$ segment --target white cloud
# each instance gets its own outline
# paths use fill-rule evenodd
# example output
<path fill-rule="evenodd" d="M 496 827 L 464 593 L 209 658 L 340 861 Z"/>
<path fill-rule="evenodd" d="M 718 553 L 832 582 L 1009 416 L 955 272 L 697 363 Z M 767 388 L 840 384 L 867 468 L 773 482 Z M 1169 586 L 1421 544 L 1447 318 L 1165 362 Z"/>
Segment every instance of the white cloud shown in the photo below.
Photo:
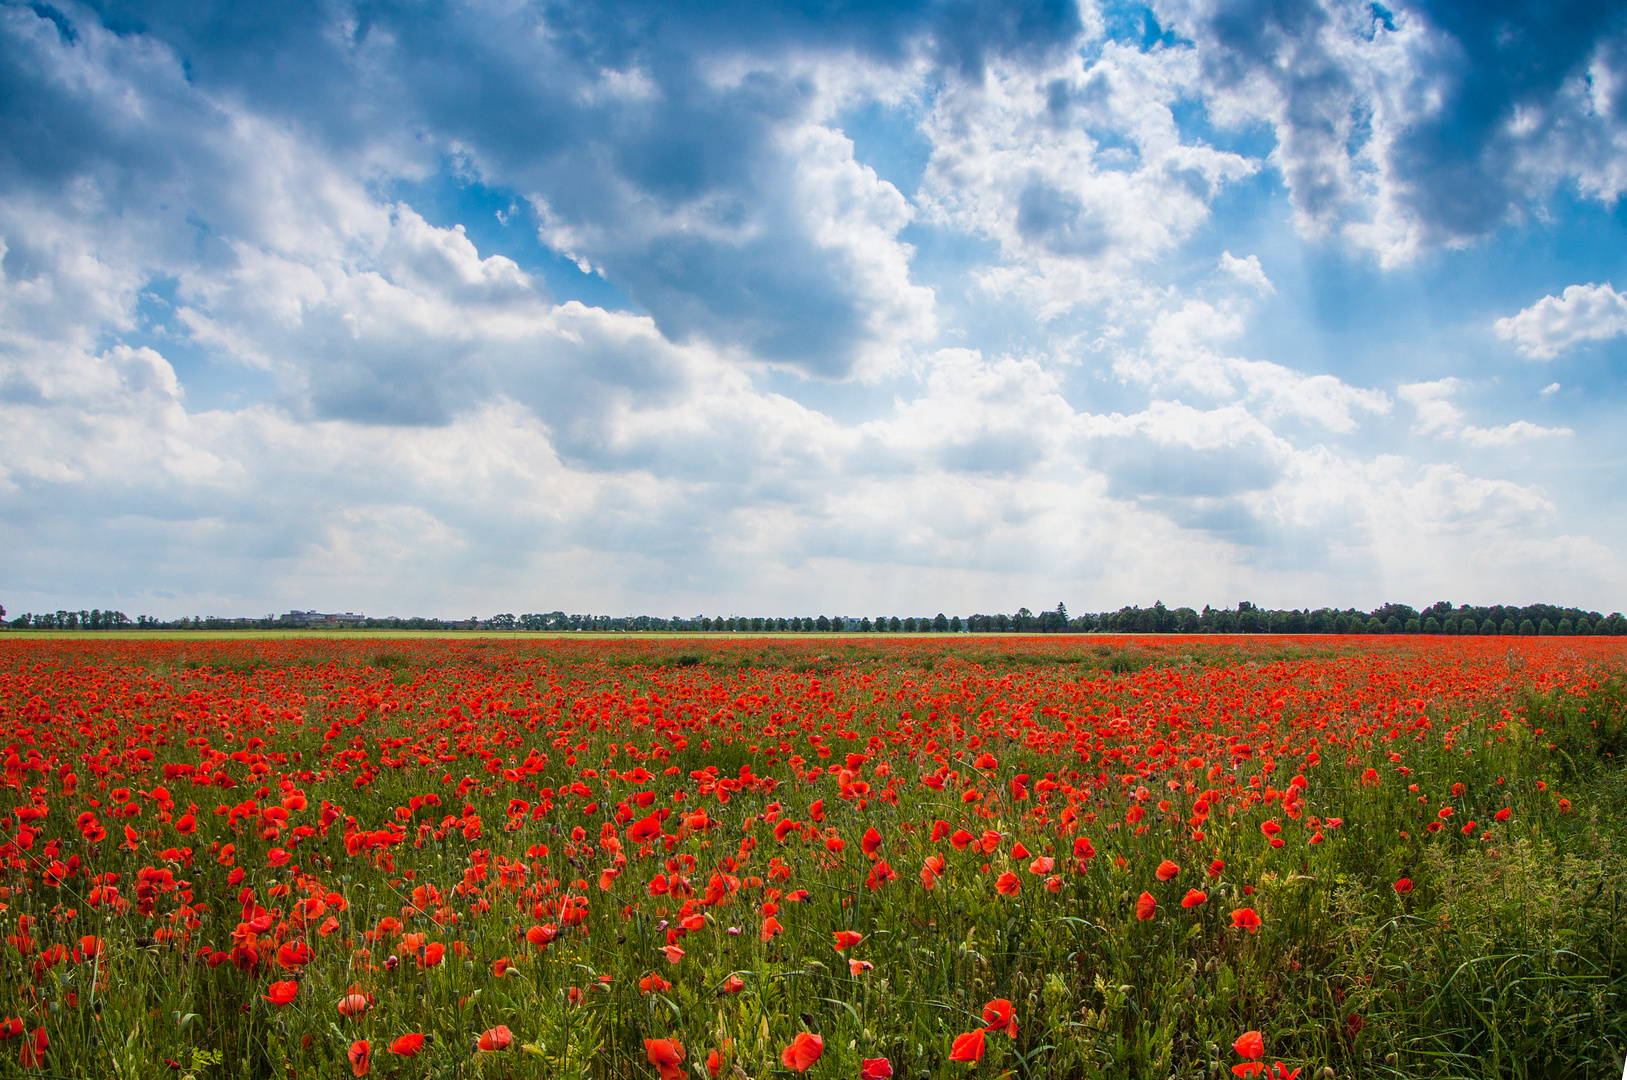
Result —
<path fill-rule="evenodd" d="M 1208 219 L 1210 201 L 1223 186 L 1254 173 L 1256 164 L 1237 154 L 1183 140 L 1170 108 L 1187 90 L 1196 72 L 1193 56 L 1183 49 L 1144 53 L 1108 42 L 1092 63 L 1075 54 L 1053 67 L 992 64 L 981 83 L 946 85 L 939 93 L 924 127 L 934 146 L 919 196 L 928 220 L 995 240 L 1007 265 L 982 275 L 982 283 L 997 295 L 1021 299 L 1047 319 L 1111 293 L 1134 266 L 1169 250 Z"/>
<path fill-rule="evenodd" d="M 1426 434 L 1448 432 L 1456 429 L 1465 414 L 1449 399 L 1468 384 L 1452 376 L 1438 380 L 1401 385 L 1397 391 L 1399 396 L 1413 405 L 1418 415 L 1417 430 Z"/>
<path fill-rule="evenodd" d="M 1578 343 L 1605 340 L 1627 333 L 1627 297 L 1615 291 L 1608 282 L 1602 285 L 1594 284 L 1568 286 L 1559 297 L 1549 295 L 1513 316 L 1498 319 L 1493 328 L 1501 339 L 1513 341 L 1521 354 L 1534 359 L 1552 359 Z"/>
<path fill-rule="evenodd" d="M 1492 428 L 1464 427 L 1459 436 L 1470 445 L 1481 447 L 1507 446 L 1536 439 L 1574 435 L 1573 429 L 1543 427 L 1523 420 Z"/>
<path fill-rule="evenodd" d="M 1256 404 L 1266 420 L 1289 417 L 1311 421 L 1334 432 L 1347 433 L 1358 428 L 1357 413 L 1381 415 L 1390 410 L 1389 398 L 1381 391 L 1353 386 L 1330 374 L 1310 375 L 1279 364 L 1224 355 L 1216 346 L 1241 334 L 1245 326 L 1245 308 L 1229 301 L 1188 300 L 1158 314 L 1147 334 L 1146 348 L 1138 352 L 1125 351 L 1115 362 L 1114 370 L 1120 377 L 1155 391 L 1183 387 L 1221 401 L 1236 398 Z"/>
<path fill-rule="evenodd" d="M 1450 398 L 1468 386 L 1464 380 L 1449 377 L 1440 380 L 1402 385 L 1398 390 L 1399 396 L 1415 406 L 1418 418 L 1416 429 L 1421 433 L 1447 437 L 1455 437 L 1472 446 L 1479 447 L 1507 446 L 1536 439 L 1573 435 L 1572 429 L 1543 427 L 1524 420 L 1489 428 L 1461 425 L 1465 414 Z"/>
<path fill-rule="evenodd" d="M 1620 587 L 1605 545 L 1569 535 L 1549 492 L 1444 462 L 1392 457 L 1365 423 L 1393 407 L 1387 394 L 1331 372 L 1255 359 L 1250 316 L 1275 291 L 1257 256 L 1220 255 L 1204 233 L 1215 194 L 1259 163 L 1183 138 L 1174 117 L 1213 77 L 1190 47 L 990 55 L 970 84 L 909 53 L 893 67 L 847 57 L 779 63 L 771 49 L 705 68 L 694 86 L 656 64 L 605 58 L 573 84 L 568 63 L 527 67 L 546 87 L 515 110 L 572 149 L 550 158 L 466 111 L 457 127 L 390 82 L 401 38 L 369 37 L 350 139 L 322 126 L 344 118 L 188 79 L 176 52 L 145 34 L 108 35 L 85 13 L 74 49 L 24 9 L 5 9 L 0 29 L 49 69 L 27 104 L 58 119 L 63 176 L 0 172 L 0 540 L 10 609 L 113 602 L 166 615 L 332 605 L 399 614 L 566 608 L 919 611 L 1166 600 L 1380 601 L 1397 582 L 1468 584 L 1466 566 L 1495 566 L 1540 585 L 1543 552 L 1564 559 L 1566 582 Z M 492 253 L 396 182 L 440 177 L 439 153 L 455 154 L 457 181 L 502 183 L 543 211 L 544 239 L 632 291 L 649 316 L 555 299 L 534 264 Z M 928 100 L 931 158 L 917 205 L 856 157 L 834 117 L 855 102 Z M 1000 255 L 955 270 L 997 302 L 993 326 L 949 325 L 950 286 L 919 281 L 911 225 L 927 242 L 983 236 Z M 1489 447 L 1569 433 L 1528 423 L 1466 427 L 1456 379 L 1399 388 L 1426 431 Z M 1320 218 L 1304 169 L 1292 175 L 1306 228 L 1343 229 L 1373 193 L 1357 168 Z M 1194 294 L 1141 281 L 1197 235 Z M 205 405 L 207 384 L 249 370 L 267 390 L 245 404 Z M 939 331 L 966 331 L 967 348 L 940 349 Z"/>
<path fill-rule="evenodd" d="M 1254 288 L 1263 293 L 1275 293 L 1275 287 L 1266 275 L 1257 255 L 1252 254 L 1243 259 L 1233 256 L 1230 251 L 1224 251 L 1219 261 L 1219 270 Z"/>
<path fill-rule="evenodd" d="M 1242 12 L 1226 0 L 1158 0 L 1154 6 L 1161 24 L 1194 41 L 1202 76 L 1197 88 L 1216 124 L 1241 131 L 1265 121 L 1277 138 L 1269 159 L 1290 191 L 1296 229 L 1306 238 L 1337 237 L 1393 268 L 1432 248 L 1466 246 L 1527 215 L 1555 190 L 1573 182 L 1588 196 L 1611 204 L 1627 187 L 1627 118 L 1622 107 L 1623 44 L 1604 7 L 1589 13 L 1539 6 L 1503 21 L 1495 30 L 1437 19 L 1424 7 L 1321 0 Z M 1527 80 L 1488 75 L 1511 63 L 1539 65 L 1552 78 Z"/>

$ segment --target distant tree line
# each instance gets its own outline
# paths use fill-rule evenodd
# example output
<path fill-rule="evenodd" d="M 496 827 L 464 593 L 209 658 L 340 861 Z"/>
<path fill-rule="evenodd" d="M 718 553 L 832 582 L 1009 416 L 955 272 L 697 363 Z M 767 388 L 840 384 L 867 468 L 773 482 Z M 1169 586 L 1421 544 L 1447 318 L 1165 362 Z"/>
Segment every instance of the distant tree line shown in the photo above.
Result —
<path fill-rule="evenodd" d="M 904 616 L 811 616 L 789 617 L 729 616 L 666 617 L 550 613 L 500 614 L 485 618 L 366 618 L 346 625 L 358 629 L 589 632 L 796 633 L 1169 633 L 1202 634 L 1262 633 L 1279 634 L 1612 635 L 1627 635 L 1627 621 L 1619 611 L 1611 614 L 1546 604 L 1474 606 L 1439 602 L 1422 610 L 1392 602 L 1370 611 L 1331 608 L 1274 610 L 1243 602 L 1232 608 L 1168 608 L 1160 601 L 1150 607 L 1128 606 L 1117 611 L 1070 616 L 1064 604 L 1036 614 L 1024 607 L 1011 614 Z M 0 606 L 0 624 L 16 629 L 75 630 L 249 630 L 288 629 L 287 619 L 269 615 L 263 618 L 190 617 L 166 621 L 142 615 L 132 622 L 123 612 L 102 610 L 25 614 L 5 622 L 5 609 Z"/>

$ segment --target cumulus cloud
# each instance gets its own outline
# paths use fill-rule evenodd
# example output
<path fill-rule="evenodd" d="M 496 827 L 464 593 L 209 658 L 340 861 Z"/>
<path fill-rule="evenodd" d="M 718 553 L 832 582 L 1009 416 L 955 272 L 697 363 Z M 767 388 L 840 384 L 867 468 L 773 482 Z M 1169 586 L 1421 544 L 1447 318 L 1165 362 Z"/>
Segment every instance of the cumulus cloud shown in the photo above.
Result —
<path fill-rule="evenodd" d="M 1579 343 L 1606 340 L 1627 333 L 1627 296 L 1617 293 L 1608 282 L 1602 285 L 1594 284 L 1568 286 L 1559 297 L 1549 295 L 1514 315 L 1498 319 L 1494 324 L 1495 333 L 1504 340 L 1513 341 L 1521 354 L 1534 359 L 1552 359 Z"/>
<path fill-rule="evenodd" d="M 925 126 L 933 146 L 920 197 L 930 219 L 996 241 L 1007 265 L 983 275 L 984 285 L 1000 295 L 1029 296 L 1043 316 L 1053 317 L 1118 285 L 1127 270 L 1168 250 L 1208 219 L 1210 202 L 1224 186 L 1251 174 L 1257 165 L 1242 156 L 1182 138 L 1171 108 L 1187 90 L 1196 68 L 1187 51 L 1141 52 L 1109 42 L 1093 62 L 1075 54 L 1051 67 L 991 65 L 982 81 L 949 84 L 939 92 Z"/>
<path fill-rule="evenodd" d="M 445 615 L 564 606 L 799 608 L 1047 605 L 1110 606 L 1158 595 L 1220 600 L 1230 587 L 1289 604 L 1383 591 L 1395 566 L 1425 583 L 1558 552 L 1574 582 L 1610 581 L 1608 547 L 1564 532 L 1562 502 L 1547 491 L 1443 461 L 1387 454 L 1380 423 L 1393 404 L 1372 378 L 1319 357 L 1262 359 L 1258 316 L 1296 271 L 1215 211 L 1263 162 L 1193 135 L 1194 109 L 1221 125 L 1269 117 L 1300 228 L 1381 246 L 1461 239 L 1410 202 L 1399 153 L 1450 31 L 1411 12 L 1351 44 L 1352 14 L 1314 9 L 1291 44 L 1282 25 L 1245 49 L 1209 8 L 1180 9 L 1193 37 L 1144 48 L 1110 39 L 1094 10 L 1069 4 L 929 5 L 829 17 L 797 7 L 476 6 L 476 15 L 251 5 L 231 10 L 229 34 L 188 8 L 156 9 L 136 28 L 66 1 L 50 9 L 0 7 L 0 528 L 10 609 L 113 602 L 167 615 L 329 605 Z M 1439 457 L 1569 433 L 1527 422 L 1473 427 L 1448 380 L 1400 387 Z M 857 112 L 876 102 L 923 118 L 920 188 L 866 158 Z M 420 192 L 436 183 L 493 193 L 536 228 L 505 248 Z M 587 267 L 618 289 L 624 309 L 564 299 L 549 252 Z M 1609 188 L 1609 124 L 1547 126 L 1591 139 L 1590 194 Z M 1598 46 L 1589 109 L 1618 116 L 1615 53 Z M 1375 124 L 1337 112 L 1377 89 L 1399 96 Z M 259 389 L 228 405 L 204 400 L 211 379 Z M 1303 85 L 1255 69 L 1287 56 Z"/>
<path fill-rule="evenodd" d="M 1402 385 L 1398 390 L 1399 396 L 1413 405 L 1417 414 L 1416 431 L 1443 437 L 1455 437 L 1474 447 L 1500 447 L 1537 439 L 1575 434 L 1570 428 L 1548 428 L 1523 420 L 1488 428 L 1461 424 L 1466 414 L 1450 399 L 1469 385 L 1464 381 L 1451 376 L 1440 380 Z"/>
<path fill-rule="evenodd" d="M 1263 293 L 1275 293 L 1275 287 L 1266 275 L 1257 255 L 1252 254 L 1242 259 L 1233 256 L 1230 251 L 1223 251 L 1217 268 L 1223 273 L 1229 275 L 1242 283 L 1250 286 Z"/>
<path fill-rule="evenodd" d="M 1576 2 L 1537 6 L 1491 18 L 1479 7 L 1449 3 L 1379 5 L 1338 0 L 1264 7 L 1227 0 L 1161 0 L 1153 6 L 1161 22 L 1194 41 L 1209 114 L 1222 126 L 1240 129 L 1264 121 L 1276 135 L 1271 159 L 1291 194 L 1297 228 L 1308 237 L 1336 236 L 1394 266 L 1432 248 L 1466 245 L 1527 214 L 1531 206 L 1568 182 L 1606 203 L 1615 200 L 1627 182 L 1627 114 L 1622 109 L 1620 5 Z"/>
<path fill-rule="evenodd" d="M 1188 300 L 1158 314 L 1148 332 L 1144 349 L 1125 353 L 1115 362 L 1114 371 L 1122 378 L 1158 391 L 1184 389 L 1222 400 L 1238 399 L 1256 404 L 1265 420 L 1290 417 L 1315 423 L 1333 432 L 1346 433 L 1358 429 L 1360 414 L 1382 415 L 1390 410 L 1389 398 L 1381 391 L 1353 386 L 1330 374 L 1307 374 L 1279 364 L 1224 355 L 1219 346 L 1241 334 L 1246 322 L 1246 307 L 1227 301 Z"/>

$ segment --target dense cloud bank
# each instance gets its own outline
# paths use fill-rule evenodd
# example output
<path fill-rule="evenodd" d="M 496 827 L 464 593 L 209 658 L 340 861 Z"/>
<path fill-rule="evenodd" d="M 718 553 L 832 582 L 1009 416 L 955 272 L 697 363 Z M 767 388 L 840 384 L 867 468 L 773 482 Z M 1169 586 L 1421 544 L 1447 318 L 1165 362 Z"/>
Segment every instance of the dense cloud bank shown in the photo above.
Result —
<path fill-rule="evenodd" d="M 1627 182 L 1627 29 L 1622 5 L 1088 4 L 901 3 L 851 11 L 791 5 L 0 4 L 0 539 L 11 606 L 50 609 L 100 598 L 163 614 L 313 604 L 488 610 L 520 594 L 619 609 L 923 607 L 1065 591 L 1104 609 L 1144 595 L 1244 595 L 1345 604 L 1507 583 L 1515 592 L 1579 601 L 1624 594 L 1618 383 L 1627 307 L 1609 281 L 1624 248 L 1616 204 Z"/>

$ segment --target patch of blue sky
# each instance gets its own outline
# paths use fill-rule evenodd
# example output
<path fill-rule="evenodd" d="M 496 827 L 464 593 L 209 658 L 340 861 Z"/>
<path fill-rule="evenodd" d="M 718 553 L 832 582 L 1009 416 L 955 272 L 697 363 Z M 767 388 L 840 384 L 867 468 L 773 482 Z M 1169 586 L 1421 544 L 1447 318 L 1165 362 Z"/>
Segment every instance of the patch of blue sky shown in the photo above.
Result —
<path fill-rule="evenodd" d="M 1175 28 L 1161 25 L 1154 11 L 1146 5 L 1138 3 L 1108 2 L 1100 6 L 1104 32 L 1102 40 L 1135 46 L 1144 52 L 1161 47 L 1167 48 L 1189 46 L 1193 43 L 1179 34 Z"/>
<path fill-rule="evenodd" d="M 877 177 L 890 183 L 907 197 L 913 197 L 918 191 L 932 151 L 932 142 L 922 131 L 920 125 L 929 104 L 908 99 L 898 105 L 872 100 L 839 116 L 835 123 L 854 144 L 854 159 L 874 170 Z"/>
<path fill-rule="evenodd" d="M 105 332 L 98 341 L 98 347 L 104 350 L 121 344 L 133 348 L 150 348 L 168 360 L 184 392 L 184 405 L 189 412 L 242 408 L 277 400 L 279 390 L 274 375 L 266 370 L 223 359 L 195 341 L 185 326 L 175 318 L 178 282 L 173 277 L 155 277 L 138 294 L 133 327 L 117 332 Z"/>
<path fill-rule="evenodd" d="M 436 173 L 423 180 L 396 178 L 374 185 L 374 195 L 382 200 L 404 202 L 431 224 L 442 229 L 460 225 L 483 259 L 497 254 L 513 261 L 526 273 L 541 279 L 552 301 L 559 303 L 575 300 L 591 307 L 645 314 L 624 288 L 595 271 L 584 272 L 577 262 L 543 244 L 538 235 L 538 221 L 530 203 L 517 192 L 470 179 L 459 172 L 449 160 Z"/>

